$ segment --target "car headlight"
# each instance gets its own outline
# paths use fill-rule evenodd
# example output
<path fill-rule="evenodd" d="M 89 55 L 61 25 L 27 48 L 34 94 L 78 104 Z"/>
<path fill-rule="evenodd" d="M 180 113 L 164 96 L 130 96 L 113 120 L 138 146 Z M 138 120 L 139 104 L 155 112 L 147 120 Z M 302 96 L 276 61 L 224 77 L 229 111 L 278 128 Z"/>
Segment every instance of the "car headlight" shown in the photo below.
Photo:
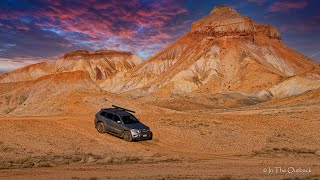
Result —
<path fill-rule="evenodd" d="M 139 134 L 140 132 L 140 130 L 136 129 L 131 129 L 131 133 L 134 134 Z"/>

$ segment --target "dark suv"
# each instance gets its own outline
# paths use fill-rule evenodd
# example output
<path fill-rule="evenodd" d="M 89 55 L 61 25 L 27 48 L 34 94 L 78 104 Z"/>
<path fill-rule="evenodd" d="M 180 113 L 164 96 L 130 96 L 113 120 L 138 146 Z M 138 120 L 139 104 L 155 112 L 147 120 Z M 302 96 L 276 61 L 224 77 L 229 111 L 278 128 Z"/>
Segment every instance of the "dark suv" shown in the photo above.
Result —
<path fill-rule="evenodd" d="M 152 132 L 151 132 L 149 127 L 140 122 L 139 121 L 136 117 L 131 114 L 130 112 L 135 113 L 135 112 L 127 109 L 112 105 L 115 108 L 108 108 L 102 109 L 95 115 L 95 119 L 94 123 L 96 128 L 99 133 L 103 133 L 107 132 L 111 134 L 122 138 L 126 140 L 126 141 L 141 140 L 151 140 L 152 138 Z"/>

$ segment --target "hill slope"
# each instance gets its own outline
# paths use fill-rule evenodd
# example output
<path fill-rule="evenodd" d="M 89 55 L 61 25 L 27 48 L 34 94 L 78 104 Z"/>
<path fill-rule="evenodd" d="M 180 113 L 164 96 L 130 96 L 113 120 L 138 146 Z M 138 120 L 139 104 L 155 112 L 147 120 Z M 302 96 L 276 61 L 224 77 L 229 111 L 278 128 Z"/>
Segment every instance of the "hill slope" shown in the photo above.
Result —
<path fill-rule="evenodd" d="M 129 52 L 125 52 L 109 50 L 99 50 L 95 52 L 90 52 L 83 50 L 78 50 L 73 52 L 67 53 L 62 57 L 56 61 L 52 62 L 44 62 L 28 66 L 0 75 L 0 83 L 12 82 L 33 80 L 42 76 L 58 73 L 65 72 L 70 72 L 79 70 L 84 71 L 88 73 L 91 79 L 95 80 L 99 80 L 104 79 L 109 76 L 118 71 L 125 72 L 132 68 L 141 62 L 141 58 Z"/>

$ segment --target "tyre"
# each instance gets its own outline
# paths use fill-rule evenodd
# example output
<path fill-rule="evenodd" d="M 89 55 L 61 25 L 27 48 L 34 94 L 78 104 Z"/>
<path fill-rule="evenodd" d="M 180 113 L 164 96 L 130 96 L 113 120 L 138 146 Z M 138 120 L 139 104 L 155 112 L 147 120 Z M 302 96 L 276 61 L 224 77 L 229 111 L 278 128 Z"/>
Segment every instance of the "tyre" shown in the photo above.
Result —
<path fill-rule="evenodd" d="M 101 122 L 97 123 L 97 124 L 96 128 L 99 133 L 105 133 L 106 132 L 104 124 Z"/>
<path fill-rule="evenodd" d="M 154 133 L 150 132 L 150 136 L 148 140 L 152 140 L 153 138 L 153 134 Z"/>
<path fill-rule="evenodd" d="M 129 142 L 133 141 L 133 139 L 131 133 L 128 131 L 124 131 L 123 135 L 123 139 Z"/>

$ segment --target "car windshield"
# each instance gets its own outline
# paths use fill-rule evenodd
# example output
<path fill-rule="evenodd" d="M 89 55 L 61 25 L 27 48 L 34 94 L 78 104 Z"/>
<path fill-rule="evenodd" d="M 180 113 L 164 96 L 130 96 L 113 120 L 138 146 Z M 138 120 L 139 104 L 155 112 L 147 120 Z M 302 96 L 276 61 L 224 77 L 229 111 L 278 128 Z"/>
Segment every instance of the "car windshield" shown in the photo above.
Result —
<path fill-rule="evenodd" d="M 138 118 L 136 118 L 132 115 L 128 115 L 130 116 L 122 116 L 123 123 L 126 124 L 131 124 L 138 123 L 140 122 L 136 119 Z"/>

